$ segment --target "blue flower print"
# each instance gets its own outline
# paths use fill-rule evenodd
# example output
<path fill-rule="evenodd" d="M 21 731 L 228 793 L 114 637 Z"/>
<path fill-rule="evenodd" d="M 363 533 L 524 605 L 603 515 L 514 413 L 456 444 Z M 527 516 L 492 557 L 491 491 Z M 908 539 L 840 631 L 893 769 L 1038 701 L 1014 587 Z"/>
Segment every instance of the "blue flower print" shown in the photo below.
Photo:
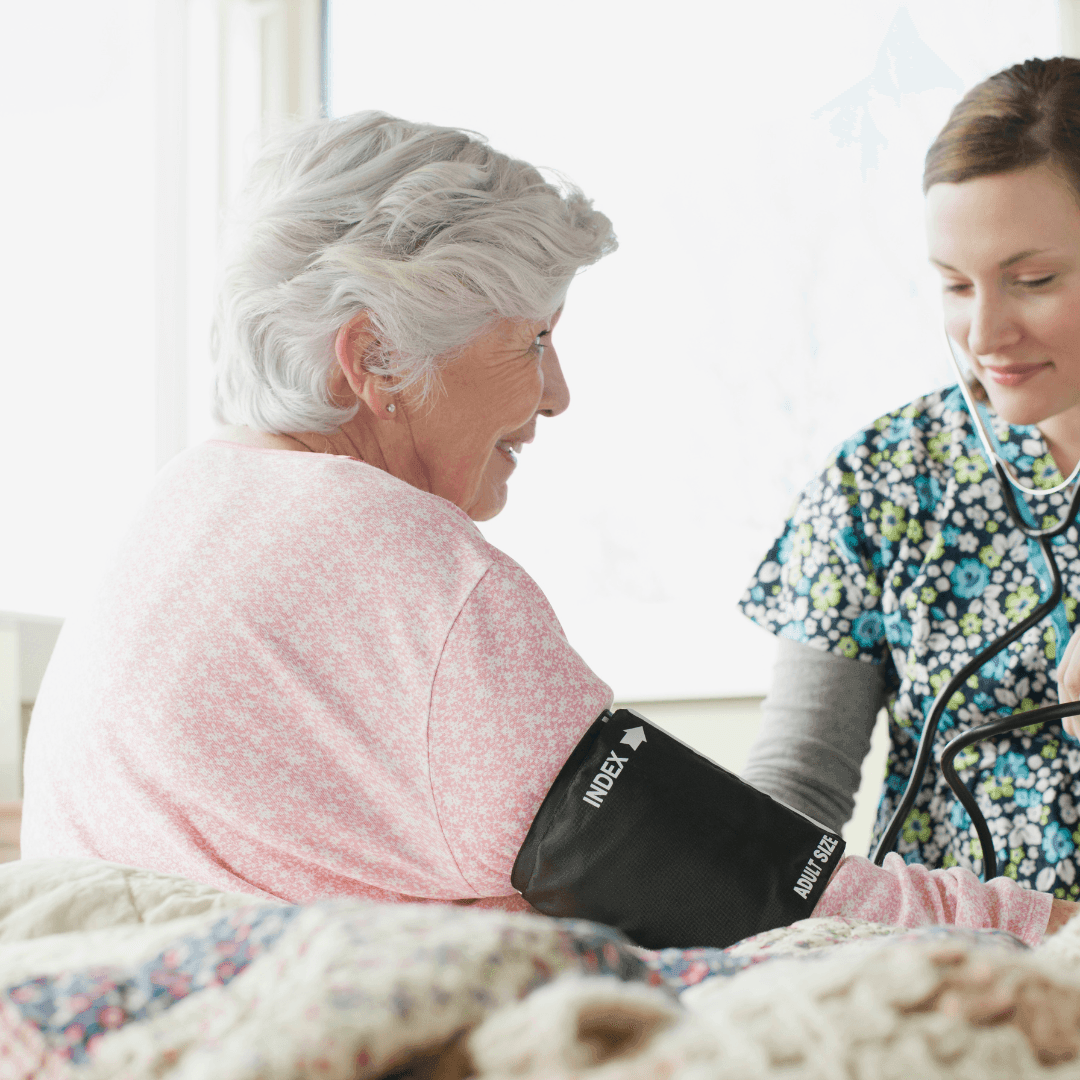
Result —
<path fill-rule="evenodd" d="M 751 590 L 751 599 L 756 602 L 761 602 L 765 596 L 764 590 L 761 585 L 756 585 Z"/>
<path fill-rule="evenodd" d="M 981 596 L 990 580 L 990 569 L 979 560 L 972 558 L 963 559 L 954 569 L 950 575 L 950 581 L 957 596 L 966 599 Z"/>
<path fill-rule="evenodd" d="M 865 611 L 856 618 L 852 625 L 852 635 L 858 644 L 865 649 L 881 643 L 885 635 L 884 619 L 878 611 Z"/>
<path fill-rule="evenodd" d="M 1029 564 L 1029 545 L 1016 537 L 964 401 L 954 387 L 946 387 L 878 418 L 847 442 L 804 489 L 742 599 L 743 610 L 763 628 L 831 653 L 879 664 L 886 689 L 890 744 L 877 825 L 877 840 L 905 790 L 930 708 L 951 678 L 970 666 L 959 686 L 938 705 L 943 714 L 934 742 L 934 757 L 959 732 L 998 718 L 1023 725 L 963 752 L 955 762 L 969 790 L 987 801 L 1002 867 L 1021 886 L 1080 900 L 1080 740 L 1065 734 L 1060 723 L 1031 724 L 1029 710 L 1051 705 L 1057 697 L 1054 673 L 1069 620 L 1080 626 L 1080 546 L 1073 531 L 1059 538 L 1056 552 L 1067 592 L 1049 633 L 1047 622 L 999 652 L 985 647 L 1035 601 L 1040 571 Z M 905 838 L 901 850 L 930 867 L 979 865 L 979 849 L 967 812 L 936 769 L 931 767 L 912 807 L 927 824 Z M 1011 424 L 988 408 L 986 418 L 1006 459 L 1041 480 L 1049 467 L 1045 440 L 1037 428 Z M 1057 520 L 1067 503 L 1062 493 L 1043 493 L 1027 500 L 1034 524 Z M 777 575 L 777 546 L 788 560 Z M 750 591 L 760 584 L 765 597 L 755 602 Z"/>
<path fill-rule="evenodd" d="M 967 406 L 959 386 L 955 386 L 949 392 L 944 399 L 943 404 L 945 408 L 955 411 L 958 410 L 967 411 Z"/>
<path fill-rule="evenodd" d="M 885 547 L 877 550 L 872 557 L 872 562 L 875 567 L 879 569 L 886 569 L 892 562 L 894 558 L 894 554 L 890 547 Z"/>
<path fill-rule="evenodd" d="M 941 499 L 943 493 L 941 484 L 936 476 L 919 475 L 914 478 L 914 485 L 920 507 L 924 511 L 932 511 Z"/>
<path fill-rule="evenodd" d="M 883 619 L 885 633 L 889 643 L 905 648 L 910 645 L 912 634 L 911 624 L 903 618 L 900 612 L 896 611 L 885 615 Z"/>
<path fill-rule="evenodd" d="M 1026 779 L 1030 774 L 1024 755 L 1014 752 L 1009 752 L 998 757 L 994 769 L 995 776 L 999 779 L 1006 777 L 1017 779 Z"/>
<path fill-rule="evenodd" d="M 837 543 L 840 555 L 851 563 L 859 564 L 860 560 L 858 548 L 858 534 L 854 527 L 846 527 L 838 534 Z"/>
<path fill-rule="evenodd" d="M 908 852 L 903 855 L 904 862 L 908 865 L 915 864 L 922 864 L 923 861 L 921 853 L 918 849 Z"/>
<path fill-rule="evenodd" d="M 805 575 L 799 579 L 794 588 L 796 595 L 804 596 L 809 594 L 812 586 L 812 578 Z"/>
<path fill-rule="evenodd" d="M 1072 853 L 1075 849 L 1075 845 L 1071 838 L 1070 830 L 1057 822 L 1049 822 L 1045 827 L 1043 833 L 1042 847 L 1043 853 L 1048 863 L 1055 864 Z"/>
<path fill-rule="evenodd" d="M 886 429 L 882 432 L 882 436 L 885 442 L 889 444 L 895 444 L 909 437 L 913 424 L 912 420 L 904 417 L 898 417 L 893 419 Z"/>
<path fill-rule="evenodd" d="M 782 565 L 787 563 L 790 559 L 794 538 L 789 531 L 781 540 L 778 546 L 777 561 Z"/>
<path fill-rule="evenodd" d="M 865 432 L 859 432 L 841 444 L 838 454 L 845 457 L 853 455 L 858 447 L 865 443 L 866 437 Z"/>

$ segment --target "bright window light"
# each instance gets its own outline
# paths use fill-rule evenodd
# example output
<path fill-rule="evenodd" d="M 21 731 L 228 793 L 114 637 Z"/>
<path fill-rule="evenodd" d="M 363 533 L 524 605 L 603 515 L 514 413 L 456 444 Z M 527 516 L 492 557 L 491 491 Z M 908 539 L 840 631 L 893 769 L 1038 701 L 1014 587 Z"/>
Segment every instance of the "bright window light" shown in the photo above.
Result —
<path fill-rule="evenodd" d="M 623 701 L 748 695 L 763 692 L 772 660 L 772 639 L 740 616 L 735 605 L 802 485 L 821 468 L 830 449 L 874 417 L 946 382 L 937 283 L 925 260 L 920 183 L 922 157 L 964 88 L 1015 62 L 1060 51 L 1054 0 L 914 0 L 906 4 L 852 0 L 705 5 L 687 0 L 661 5 L 600 5 L 556 0 L 541 7 L 480 0 L 467 7 L 426 0 L 397 5 L 331 0 L 331 108 L 335 115 L 365 109 L 478 130 L 499 149 L 569 175 L 612 218 L 622 247 L 575 282 L 556 339 L 574 402 L 566 415 L 540 424 L 535 444 L 525 448 L 504 514 L 482 527 L 486 536 L 523 564 L 547 593 L 573 644 Z"/>
<path fill-rule="evenodd" d="M 115 0 L 53 0 L 4 5 L 0 17 L 0 93 L 4 99 L 5 165 L 0 178 L 5 285 L 1 291 L 3 358 L 0 362 L 0 610 L 66 616 L 93 585 L 155 474 L 155 181 L 154 6 Z"/>

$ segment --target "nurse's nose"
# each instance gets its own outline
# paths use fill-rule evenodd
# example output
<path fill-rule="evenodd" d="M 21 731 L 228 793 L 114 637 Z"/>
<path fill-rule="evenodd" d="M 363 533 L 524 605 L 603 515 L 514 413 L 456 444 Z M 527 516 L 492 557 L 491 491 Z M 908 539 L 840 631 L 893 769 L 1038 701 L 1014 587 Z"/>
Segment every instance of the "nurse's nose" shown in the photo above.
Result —
<path fill-rule="evenodd" d="M 971 319 L 967 336 L 968 349 L 975 357 L 992 355 L 1016 343 L 1021 336 L 1017 320 L 1007 297 L 988 292 L 976 293 L 971 311 Z"/>
<path fill-rule="evenodd" d="M 566 411 L 570 402 L 569 390 L 561 368 L 556 349 L 550 343 L 545 349 L 540 368 L 544 378 L 544 388 L 538 411 L 542 414 L 551 417 Z"/>

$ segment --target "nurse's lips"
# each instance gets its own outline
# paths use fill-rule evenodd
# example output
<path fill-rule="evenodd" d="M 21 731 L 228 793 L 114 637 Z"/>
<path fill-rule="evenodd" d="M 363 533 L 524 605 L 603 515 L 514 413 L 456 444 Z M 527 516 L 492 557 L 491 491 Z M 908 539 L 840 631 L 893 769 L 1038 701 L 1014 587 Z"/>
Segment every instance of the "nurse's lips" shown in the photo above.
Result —
<path fill-rule="evenodd" d="M 982 365 L 985 372 L 990 379 L 998 385 L 1011 387 L 1021 385 L 1045 369 L 1049 367 L 1050 363 L 1041 363 L 1037 364 Z"/>

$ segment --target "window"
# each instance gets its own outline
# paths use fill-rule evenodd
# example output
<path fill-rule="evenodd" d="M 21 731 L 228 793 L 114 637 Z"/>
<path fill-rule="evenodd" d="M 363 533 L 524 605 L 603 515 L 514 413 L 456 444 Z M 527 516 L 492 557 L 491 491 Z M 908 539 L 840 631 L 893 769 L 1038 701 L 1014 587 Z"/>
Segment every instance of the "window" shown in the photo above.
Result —
<path fill-rule="evenodd" d="M 330 12 L 331 111 L 368 109 L 479 130 L 499 149 L 565 172 L 613 219 L 622 247 L 575 282 L 557 339 L 574 402 L 566 415 L 540 425 L 536 442 L 525 449 L 505 512 L 482 530 L 538 579 L 579 651 L 624 701 L 747 695 L 765 690 L 772 640 L 735 611 L 746 580 L 778 531 L 797 490 L 821 467 L 830 449 L 872 418 L 946 382 L 937 286 L 923 250 L 920 179 L 923 154 L 964 88 L 1024 57 L 1059 53 L 1058 11 L 1052 0 L 913 0 L 905 4 L 841 0 L 828 3 L 622 5 L 615 20 L 610 7 L 555 0 L 541 8 L 479 0 L 467 9 L 427 0 L 396 6 L 332 0 Z"/>
<path fill-rule="evenodd" d="M 257 149 L 260 130 L 284 115 L 315 115 L 319 110 L 320 0 L 45 0 L 6 6 L 0 16 L 0 90 L 5 106 L 7 150 L 3 175 L 3 359 L 0 363 L 0 611 L 64 617 L 88 597 L 159 467 L 185 447 L 210 435 L 208 339 L 219 213 Z"/>

